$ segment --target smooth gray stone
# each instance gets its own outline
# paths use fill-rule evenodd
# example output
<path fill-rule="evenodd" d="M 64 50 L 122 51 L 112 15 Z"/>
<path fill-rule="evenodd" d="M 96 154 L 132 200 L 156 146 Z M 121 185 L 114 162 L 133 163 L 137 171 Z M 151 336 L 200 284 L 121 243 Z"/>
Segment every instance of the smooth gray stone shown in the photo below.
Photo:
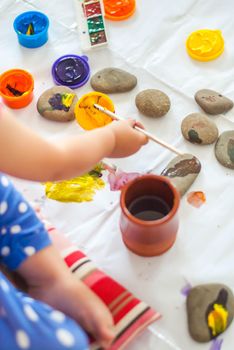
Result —
<path fill-rule="evenodd" d="M 136 97 L 135 102 L 138 109 L 141 113 L 147 116 L 156 118 L 164 116 L 169 111 L 171 103 L 169 98 L 166 94 L 159 90 L 153 89 L 146 89 L 148 90 L 141 91 Z"/>
<path fill-rule="evenodd" d="M 224 166 L 231 169 L 234 169 L 234 130 L 230 130 L 230 131 L 223 132 L 219 137 L 216 143 L 215 148 L 215 155 L 218 161 Z"/>
<path fill-rule="evenodd" d="M 188 326 L 191 337 L 198 342 L 207 342 L 216 337 L 220 334 L 224 332 L 231 323 L 233 319 L 234 305 L 234 297 L 232 291 L 226 286 L 222 284 L 203 284 L 195 287 L 191 289 L 187 298 L 187 305 Z M 217 328 L 213 329 L 208 324 L 208 316 L 210 316 L 213 320 L 212 315 L 214 315 L 215 304 L 221 305 L 228 313 L 226 320 L 226 327 Z M 219 319 L 220 322 L 217 322 L 216 325 L 222 325 L 222 319 Z"/>
<path fill-rule="evenodd" d="M 93 89 L 100 92 L 105 93 L 117 93 L 126 92 L 132 90 L 137 84 L 137 78 L 133 75 L 123 70 L 117 68 L 113 68 L 109 67 L 111 68 L 106 68 L 100 71 L 99 71 L 92 77 L 90 82 Z"/>
<path fill-rule="evenodd" d="M 166 167 L 162 172 L 161 175 L 168 177 L 177 189 L 181 196 L 189 189 L 199 174 L 201 169 L 201 165 L 199 160 L 194 156 L 190 154 L 183 154 L 185 155 L 175 157 Z"/>
<path fill-rule="evenodd" d="M 212 90 L 207 89 L 203 89 L 198 91 L 195 95 L 195 100 L 204 111 L 209 114 L 214 115 L 225 113 L 229 111 L 229 110 L 233 108 L 233 101 L 232 101 L 228 98 L 224 96 L 220 93 Z"/>
<path fill-rule="evenodd" d="M 201 145 L 205 145 L 214 143 L 217 139 L 219 134 L 218 129 L 216 125 L 210 118 L 203 114 L 199 113 L 192 113 L 185 117 L 182 122 L 181 127 L 181 132 L 185 139 L 192 143 L 200 144 Z"/>
<path fill-rule="evenodd" d="M 76 95 L 73 90 L 65 86 L 55 86 L 45 91 L 39 98 L 37 104 L 37 109 L 40 114 L 45 118 L 53 121 L 62 122 L 66 122 L 71 121 L 75 119 L 75 115 L 74 111 L 76 103 L 77 103 L 78 99 Z M 70 98 L 66 99 L 66 94 L 70 94 Z M 70 99 L 70 104 L 69 102 Z"/>

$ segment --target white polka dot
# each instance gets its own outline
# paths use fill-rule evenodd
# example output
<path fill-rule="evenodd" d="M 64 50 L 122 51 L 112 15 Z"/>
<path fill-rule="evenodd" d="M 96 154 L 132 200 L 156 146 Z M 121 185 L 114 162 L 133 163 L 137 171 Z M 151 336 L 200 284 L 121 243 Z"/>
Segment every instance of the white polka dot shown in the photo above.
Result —
<path fill-rule="evenodd" d="M 8 256 L 10 253 L 10 248 L 8 246 L 4 246 L 1 250 L 1 255 L 4 256 Z"/>
<path fill-rule="evenodd" d="M 1 215 L 5 214 L 8 208 L 8 205 L 6 201 L 4 201 L 0 203 L 0 213 Z"/>
<path fill-rule="evenodd" d="M 10 232 L 13 234 L 19 233 L 21 231 L 21 227 L 19 225 L 15 225 L 10 228 Z"/>
<path fill-rule="evenodd" d="M 30 340 L 28 336 L 25 331 L 21 330 L 18 330 L 16 333 L 16 341 L 18 345 L 20 348 L 21 349 L 28 349 L 30 346 Z"/>
<path fill-rule="evenodd" d="M 33 303 L 34 301 L 35 300 L 27 296 L 23 296 L 23 301 L 29 303 Z"/>
<path fill-rule="evenodd" d="M 28 207 L 26 203 L 25 202 L 21 202 L 18 207 L 19 212 L 21 213 L 25 213 L 27 211 Z"/>
<path fill-rule="evenodd" d="M 38 315 L 30 305 L 26 304 L 24 306 L 24 311 L 29 320 L 34 321 L 34 322 L 39 320 L 39 319 Z"/>
<path fill-rule="evenodd" d="M 63 346 L 67 347 L 71 347 L 75 344 L 75 340 L 73 335 L 68 331 L 65 329 L 64 329 L 61 328 L 56 331 L 56 336 L 59 341 Z"/>
<path fill-rule="evenodd" d="M 10 291 L 9 290 L 9 287 L 6 281 L 2 279 L 1 281 L 0 279 L 0 287 L 6 292 Z"/>
<path fill-rule="evenodd" d="M 51 312 L 50 316 L 52 320 L 56 322 L 61 323 L 65 320 L 65 316 L 62 312 L 55 310 Z"/>
<path fill-rule="evenodd" d="M 3 235 L 7 233 L 7 231 L 5 227 L 4 226 L 1 230 L 1 234 Z"/>
<path fill-rule="evenodd" d="M 35 254 L 36 250 L 33 246 L 29 246 L 24 248 L 24 253 L 25 251 L 26 255 L 31 256 L 34 254 Z"/>
<path fill-rule="evenodd" d="M 6 187 L 10 184 L 9 183 L 8 179 L 4 176 L 1 177 L 1 182 L 4 187 Z"/>

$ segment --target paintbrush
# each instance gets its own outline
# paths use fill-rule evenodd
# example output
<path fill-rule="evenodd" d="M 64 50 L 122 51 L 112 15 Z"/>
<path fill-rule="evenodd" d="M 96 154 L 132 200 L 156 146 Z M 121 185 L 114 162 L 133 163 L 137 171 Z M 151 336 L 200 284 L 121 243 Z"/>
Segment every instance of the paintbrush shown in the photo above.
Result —
<path fill-rule="evenodd" d="M 135 130 L 136 130 L 142 133 L 148 137 L 148 138 L 156 143 L 181 156 L 183 153 L 179 151 L 171 145 L 170 145 L 163 141 L 159 139 L 147 131 L 137 126 L 134 126 Z M 114 120 L 125 120 L 125 119 L 118 116 L 114 113 L 103 107 L 97 104 L 94 104 L 94 107 L 98 110 L 109 116 Z"/>

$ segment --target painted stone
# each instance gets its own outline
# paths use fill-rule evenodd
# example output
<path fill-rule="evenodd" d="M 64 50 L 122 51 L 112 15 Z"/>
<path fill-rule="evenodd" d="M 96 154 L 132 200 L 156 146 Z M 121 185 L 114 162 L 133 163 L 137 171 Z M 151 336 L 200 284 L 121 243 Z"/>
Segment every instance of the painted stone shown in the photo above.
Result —
<path fill-rule="evenodd" d="M 192 143 L 194 143 L 202 145 L 212 144 L 213 143 L 217 140 L 218 136 L 218 129 L 214 122 L 207 117 L 206 115 L 199 113 L 192 113 L 183 119 L 181 126 L 181 130 L 184 137 L 184 138 Z"/>
<path fill-rule="evenodd" d="M 234 130 L 229 130 L 231 131 L 226 131 L 221 134 L 218 139 L 215 146 L 215 155 L 218 161 L 224 166 L 228 168 L 234 169 Z"/>
<path fill-rule="evenodd" d="M 233 108 L 233 101 L 232 101 L 218 92 L 211 90 L 207 89 L 203 89 L 198 91 L 195 95 L 195 99 L 196 101 L 203 110 L 207 113 L 212 115 L 216 115 L 228 112 L 229 110 Z"/>
<path fill-rule="evenodd" d="M 63 86 L 57 86 L 49 89 L 44 92 L 39 98 L 37 104 L 37 109 L 40 114 L 45 118 L 54 121 L 62 122 L 66 122 L 74 120 L 75 116 L 74 112 L 75 106 L 78 100 L 76 95 L 73 90 L 67 87 Z"/>
<path fill-rule="evenodd" d="M 187 306 L 188 326 L 191 337 L 198 342 L 207 342 L 216 337 L 227 329 L 233 320 L 234 308 L 234 296 L 231 290 L 227 286 L 220 284 L 204 284 L 192 288 L 189 293 L 187 299 Z"/>
<path fill-rule="evenodd" d="M 159 90 L 153 89 L 146 89 L 148 90 L 141 91 L 136 97 L 135 102 L 137 107 L 141 113 L 147 116 L 156 118 L 164 116 L 169 110 L 170 108 L 170 100 L 168 96 L 166 94 Z"/>
<path fill-rule="evenodd" d="M 92 77 L 90 82 L 93 89 L 100 92 L 105 93 L 117 93 L 126 92 L 132 90 L 137 84 L 137 78 L 133 75 L 123 70 L 117 68 L 113 68 L 109 67 L 111 68 L 106 68 L 100 71 L 99 71 Z"/>
<path fill-rule="evenodd" d="M 185 155 L 175 157 L 166 167 L 162 172 L 161 175 L 168 177 L 177 189 L 181 196 L 189 189 L 197 177 L 200 172 L 201 168 L 200 162 L 197 158 L 190 154 L 183 154 Z"/>

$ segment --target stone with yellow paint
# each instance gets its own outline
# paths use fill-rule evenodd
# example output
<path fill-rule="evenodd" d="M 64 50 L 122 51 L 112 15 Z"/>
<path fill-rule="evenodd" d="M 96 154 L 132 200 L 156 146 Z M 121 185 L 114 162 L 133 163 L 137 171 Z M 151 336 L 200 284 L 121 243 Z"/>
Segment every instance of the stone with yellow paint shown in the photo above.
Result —
<path fill-rule="evenodd" d="M 191 289 L 187 298 L 187 312 L 189 333 L 194 340 L 198 342 L 207 342 L 216 337 L 227 329 L 233 320 L 234 308 L 234 295 L 230 288 L 222 284 L 206 284 L 202 285 L 199 285 Z"/>

